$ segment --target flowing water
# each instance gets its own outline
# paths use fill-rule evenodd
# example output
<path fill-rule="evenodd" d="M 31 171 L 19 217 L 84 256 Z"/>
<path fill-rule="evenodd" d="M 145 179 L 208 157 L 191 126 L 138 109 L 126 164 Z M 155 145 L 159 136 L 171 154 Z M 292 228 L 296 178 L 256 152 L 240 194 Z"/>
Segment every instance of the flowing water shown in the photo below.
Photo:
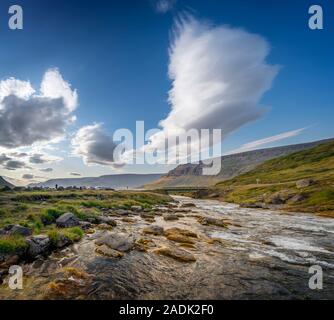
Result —
<path fill-rule="evenodd" d="M 166 221 L 159 215 L 154 223 L 167 229 L 173 227 L 191 230 L 199 236 L 193 247 L 182 248 L 196 257 L 196 262 L 186 263 L 156 254 L 154 250 L 162 246 L 179 246 L 163 236 L 151 236 L 152 248 L 145 251 L 133 250 L 120 259 L 108 258 L 95 253 L 95 239 L 99 238 L 106 231 L 96 231 L 93 235 L 88 235 L 79 243 L 47 258 L 24 266 L 25 276 L 25 289 L 19 292 L 13 292 L 1 286 L 0 297 L 12 299 L 44 299 L 57 298 L 80 299 L 309 299 L 334 299 L 334 219 L 317 217 L 305 214 L 292 214 L 263 210 L 240 208 L 236 205 L 207 200 L 197 200 L 181 197 L 175 197 L 181 204 L 193 203 L 197 206 L 176 221 Z M 133 223 L 126 222 L 119 218 L 118 226 L 113 230 L 130 234 L 137 238 L 142 237 L 142 229 L 151 224 L 135 215 Z M 313 290 L 309 289 L 309 268 L 316 265 L 323 269 L 323 290 Z M 199 215 L 225 219 L 229 221 L 228 228 L 203 225 L 198 222 Z M 87 277 L 68 276 L 62 270 L 63 266 L 76 268 L 86 273 Z M 56 287 L 57 295 L 53 294 Z"/>

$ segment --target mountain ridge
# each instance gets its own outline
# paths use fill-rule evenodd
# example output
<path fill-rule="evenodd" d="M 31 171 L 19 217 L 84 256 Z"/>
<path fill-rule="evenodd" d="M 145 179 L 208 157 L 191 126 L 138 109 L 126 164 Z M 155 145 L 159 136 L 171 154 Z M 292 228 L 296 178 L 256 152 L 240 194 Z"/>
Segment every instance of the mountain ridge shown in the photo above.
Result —
<path fill-rule="evenodd" d="M 51 179 L 44 182 L 39 183 L 35 183 L 28 185 L 31 187 L 45 187 L 54 188 L 56 184 L 60 187 L 68 187 L 72 186 L 81 187 L 107 187 L 117 189 L 135 188 L 139 188 L 145 184 L 149 183 L 155 180 L 160 178 L 162 174 L 118 174 L 114 175 L 104 175 L 97 177 L 68 178 Z"/>

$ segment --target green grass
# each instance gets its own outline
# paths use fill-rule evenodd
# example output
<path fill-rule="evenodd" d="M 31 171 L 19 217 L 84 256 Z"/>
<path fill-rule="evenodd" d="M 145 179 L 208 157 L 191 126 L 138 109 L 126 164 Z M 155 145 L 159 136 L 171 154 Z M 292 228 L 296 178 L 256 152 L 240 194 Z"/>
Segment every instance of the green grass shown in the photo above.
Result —
<path fill-rule="evenodd" d="M 0 228 L 9 224 L 18 224 L 32 228 L 35 234 L 39 234 L 48 230 L 50 226 L 52 227 L 59 216 L 66 212 L 72 212 L 81 220 L 86 221 L 101 214 L 101 209 L 116 209 L 121 208 L 128 209 L 134 205 L 139 205 L 145 208 L 150 208 L 156 204 L 162 204 L 171 201 L 170 197 L 166 195 L 147 192 L 118 191 L 102 191 L 88 190 L 66 191 L 13 191 L 0 192 Z"/>
<path fill-rule="evenodd" d="M 24 238 L 19 236 L 3 236 L 5 237 L 0 237 L 0 254 L 11 254 L 16 253 L 19 251 L 25 250 L 27 248 L 27 244 Z"/>
<path fill-rule="evenodd" d="M 56 246 L 59 241 L 60 241 L 62 236 L 64 236 L 68 238 L 71 242 L 75 242 L 79 241 L 83 237 L 84 233 L 82 229 L 78 227 L 72 227 L 74 228 L 59 229 L 53 228 L 47 231 L 46 233 L 49 237 L 53 245 Z"/>
<path fill-rule="evenodd" d="M 218 193 L 221 199 L 225 201 L 237 203 L 254 203 L 260 201 L 265 203 L 269 203 L 271 198 L 278 193 L 283 196 L 290 196 L 301 194 L 306 198 L 302 201 L 294 204 L 289 203 L 285 204 L 284 209 L 289 211 L 308 212 L 312 212 L 334 217 L 334 142 L 329 142 L 318 146 L 314 148 L 277 158 L 266 162 L 249 172 L 227 181 L 219 183 L 211 189 L 211 192 Z M 306 188 L 298 189 L 296 186 L 296 182 L 303 179 L 314 179 L 315 183 Z"/>

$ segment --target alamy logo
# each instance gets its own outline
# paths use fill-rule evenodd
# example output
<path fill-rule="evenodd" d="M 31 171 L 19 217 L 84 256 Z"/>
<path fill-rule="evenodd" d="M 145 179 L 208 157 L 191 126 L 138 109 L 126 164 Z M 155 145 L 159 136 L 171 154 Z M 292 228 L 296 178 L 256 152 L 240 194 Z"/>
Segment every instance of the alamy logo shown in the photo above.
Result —
<path fill-rule="evenodd" d="M 9 272 L 10 276 L 8 281 L 8 285 L 10 289 L 15 290 L 22 290 L 23 288 L 23 271 L 21 267 L 15 265 L 10 267 Z"/>
<path fill-rule="evenodd" d="M 323 28 L 323 10 L 321 6 L 319 5 L 312 5 L 309 9 L 309 14 L 311 14 L 311 16 L 309 19 L 309 28 L 312 30 L 322 30 Z"/>
<path fill-rule="evenodd" d="M 323 272 L 322 267 L 318 265 L 314 265 L 309 268 L 309 274 L 313 274 L 312 275 L 309 280 L 309 288 L 312 290 L 322 290 L 323 288 Z"/>

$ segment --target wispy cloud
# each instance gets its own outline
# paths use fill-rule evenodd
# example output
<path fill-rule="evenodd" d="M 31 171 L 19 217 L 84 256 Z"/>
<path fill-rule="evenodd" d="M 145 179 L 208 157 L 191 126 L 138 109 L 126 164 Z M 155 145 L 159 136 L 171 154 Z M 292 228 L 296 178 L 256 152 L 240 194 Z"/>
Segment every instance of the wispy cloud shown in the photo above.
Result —
<path fill-rule="evenodd" d="M 157 2 L 156 0 L 155 8 L 158 13 L 163 13 L 163 14 L 173 9 L 174 5 L 175 5 L 177 0 L 158 0 Z"/>
<path fill-rule="evenodd" d="M 306 128 L 302 128 L 298 129 L 282 133 L 276 135 L 261 139 L 250 142 L 243 145 L 241 147 L 230 152 L 228 153 L 237 153 L 249 151 L 258 149 L 262 147 L 270 145 L 273 143 L 286 139 L 294 137 L 302 133 Z"/>

